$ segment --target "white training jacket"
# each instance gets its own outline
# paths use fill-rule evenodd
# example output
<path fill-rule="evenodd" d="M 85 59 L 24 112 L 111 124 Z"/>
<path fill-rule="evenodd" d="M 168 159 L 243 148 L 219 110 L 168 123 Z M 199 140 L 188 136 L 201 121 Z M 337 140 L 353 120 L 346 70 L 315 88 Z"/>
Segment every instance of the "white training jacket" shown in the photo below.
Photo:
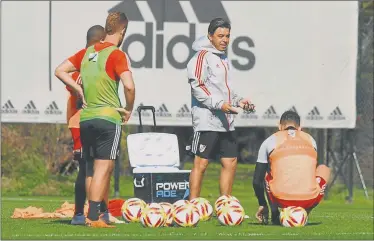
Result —
<path fill-rule="evenodd" d="M 232 68 L 228 59 L 225 53 L 218 50 L 213 46 L 208 38 L 205 36 L 198 39 L 192 44 L 192 49 L 198 52 L 192 57 L 187 66 L 188 79 L 191 86 L 192 108 L 192 119 L 194 131 L 210 131 L 225 132 L 235 130 L 234 125 L 234 114 L 225 114 L 221 109 L 224 102 L 229 102 L 232 106 L 237 107 L 239 102 L 242 98 L 237 95 L 232 86 L 232 80 L 230 76 L 230 72 Z"/>

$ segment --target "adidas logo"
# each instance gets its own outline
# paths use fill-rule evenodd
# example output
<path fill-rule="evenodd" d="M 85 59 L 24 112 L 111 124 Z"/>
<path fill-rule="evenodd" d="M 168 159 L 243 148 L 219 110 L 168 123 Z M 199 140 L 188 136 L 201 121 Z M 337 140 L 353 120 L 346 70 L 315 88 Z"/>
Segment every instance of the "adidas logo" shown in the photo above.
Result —
<path fill-rule="evenodd" d="M 249 113 L 247 112 L 243 112 L 241 116 L 239 117 L 242 119 L 258 119 L 258 115 L 257 115 L 253 112 Z"/>
<path fill-rule="evenodd" d="M 182 118 L 187 118 L 192 117 L 191 111 L 190 110 L 187 105 L 188 104 L 184 104 L 179 110 L 176 116 Z"/>
<path fill-rule="evenodd" d="M 7 114 L 17 114 L 18 112 L 14 107 L 10 100 L 9 100 L 2 106 L 1 113 L 4 114 L 2 113 Z"/>
<path fill-rule="evenodd" d="M 142 117 L 150 117 L 151 115 L 150 113 L 152 112 L 148 111 L 142 111 L 141 114 Z M 133 114 L 133 115 L 138 117 L 139 115 L 137 109 L 138 108 L 134 109 Z M 141 102 L 138 107 L 140 106 L 144 106 L 143 102 L 142 104 Z"/>
<path fill-rule="evenodd" d="M 195 53 L 191 47 L 197 36 L 197 24 L 208 24 L 213 19 L 217 17 L 221 17 L 230 21 L 228 14 L 221 0 L 208 0 L 204 1 L 190 0 L 179 1 L 175 0 L 168 0 L 165 9 L 165 1 L 159 0 L 136 1 L 132 0 L 122 1 L 108 10 L 108 12 L 125 12 L 128 19 L 132 22 L 144 22 L 144 28 L 139 27 L 133 32 L 128 32 L 121 49 L 128 54 L 133 68 L 151 68 L 162 69 L 167 63 L 176 69 L 185 69 L 188 61 Z M 235 69 L 245 71 L 252 69 L 254 67 L 255 59 L 254 53 L 240 46 L 256 46 L 253 39 L 243 33 L 232 40 L 232 46 L 237 46 L 231 58 L 231 64 Z M 177 58 L 175 54 L 176 46 L 182 44 L 186 45 L 188 52 L 177 53 L 181 56 L 187 56 L 184 58 Z M 186 32 L 175 31 L 179 27 L 170 26 L 169 23 L 173 23 L 190 26 Z M 137 56 L 133 55 L 136 48 L 138 48 L 139 44 L 143 45 L 145 50 L 143 56 Z M 237 61 L 243 57 L 248 61 Z M 193 14 L 196 16 L 197 21 L 190 16 Z M 139 4 L 142 2 L 146 2 L 146 4 Z M 190 13 L 191 9 L 194 12 Z"/>
<path fill-rule="evenodd" d="M 62 111 L 60 111 L 55 101 L 53 101 L 47 108 L 44 113 L 48 115 L 52 114 L 53 116 L 53 114 L 57 115 L 61 115 L 62 113 Z"/>
<path fill-rule="evenodd" d="M 292 106 L 289 110 L 290 111 L 294 111 L 292 112 L 298 113 L 295 107 L 296 106 Z"/>
<path fill-rule="evenodd" d="M 159 107 L 160 108 L 156 110 L 156 116 L 161 117 L 170 117 L 172 116 L 169 112 L 165 104 L 163 104 Z"/>
<path fill-rule="evenodd" d="M 22 112 L 24 114 L 39 114 L 39 112 L 36 107 L 33 101 L 31 100 L 24 108 Z"/>
<path fill-rule="evenodd" d="M 305 118 L 308 120 L 322 120 L 323 118 L 320 114 L 319 109 L 318 111 L 317 107 L 315 107 L 307 114 L 309 115 Z"/>
<path fill-rule="evenodd" d="M 276 112 L 273 106 L 271 105 L 264 114 L 263 117 L 265 119 L 279 119 L 279 117 Z"/>
<path fill-rule="evenodd" d="M 344 120 L 346 119 L 344 115 L 342 113 L 339 107 L 336 107 L 330 114 L 328 118 L 330 120 Z"/>

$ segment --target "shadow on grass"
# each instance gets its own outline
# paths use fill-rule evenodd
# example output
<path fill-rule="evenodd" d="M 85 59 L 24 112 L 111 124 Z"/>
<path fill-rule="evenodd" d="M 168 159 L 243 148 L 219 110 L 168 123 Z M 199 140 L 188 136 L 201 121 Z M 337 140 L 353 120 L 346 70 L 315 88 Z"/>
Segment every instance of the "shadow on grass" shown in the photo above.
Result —
<path fill-rule="evenodd" d="M 270 224 L 266 225 L 256 222 L 249 222 L 246 224 L 257 226 L 280 226 L 282 225 L 277 225 L 269 223 Z M 306 225 L 307 226 L 317 226 L 322 224 L 322 222 L 311 222 Z"/>
<path fill-rule="evenodd" d="M 60 224 L 73 226 L 71 224 L 71 219 L 55 219 L 57 220 L 52 220 L 46 223 L 47 224 Z"/>
<path fill-rule="evenodd" d="M 310 223 L 309 223 L 305 226 L 317 226 L 323 223 L 321 222 L 312 222 Z"/>

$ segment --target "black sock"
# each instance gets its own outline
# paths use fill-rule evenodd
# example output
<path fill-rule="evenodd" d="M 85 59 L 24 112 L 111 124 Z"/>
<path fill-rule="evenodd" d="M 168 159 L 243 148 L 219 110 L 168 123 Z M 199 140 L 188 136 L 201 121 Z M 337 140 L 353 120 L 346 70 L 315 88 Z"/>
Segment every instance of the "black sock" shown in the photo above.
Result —
<path fill-rule="evenodd" d="M 108 211 L 108 208 L 105 201 L 103 200 L 100 205 L 100 212 L 103 212 L 101 213 Z"/>
<path fill-rule="evenodd" d="M 99 214 L 100 206 L 101 202 L 97 202 L 89 200 L 89 209 L 87 218 L 92 221 L 97 221 L 99 218 Z"/>
<path fill-rule="evenodd" d="M 276 225 L 280 225 L 280 214 L 279 210 L 272 210 L 271 215 L 271 219 L 273 224 Z"/>
<path fill-rule="evenodd" d="M 83 160 L 84 159 L 79 159 L 79 170 L 75 183 L 75 215 L 78 214 L 83 214 L 84 212 L 84 206 L 86 198 L 85 181 L 86 172 L 85 169 L 85 164 Z"/>

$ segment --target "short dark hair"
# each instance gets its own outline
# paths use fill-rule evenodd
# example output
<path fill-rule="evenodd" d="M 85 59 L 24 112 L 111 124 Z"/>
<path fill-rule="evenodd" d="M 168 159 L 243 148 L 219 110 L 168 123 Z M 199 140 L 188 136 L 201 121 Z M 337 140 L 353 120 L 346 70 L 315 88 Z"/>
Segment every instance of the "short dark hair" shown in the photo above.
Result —
<path fill-rule="evenodd" d="M 296 127 L 299 127 L 300 125 L 300 117 L 296 112 L 289 110 L 283 113 L 280 119 L 280 124 L 283 125 L 289 124 L 291 123 L 296 125 Z"/>
<path fill-rule="evenodd" d="M 227 29 L 231 30 L 231 26 L 230 22 L 222 18 L 216 18 L 212 20 L 211 21 L 208 28 L 208 34 L 213 35 L 215 32 L 217 28 L 229 28 Z"/>
<path fill-rule="evenodd" d="M 105 32 L 104 27 L 103 27 L 100 25 L 95 25 L 91 27 L 90 27 L 87 32 L 86 39 L 86 43 L 87 47 L 90 46 L 90 45 L 100 41 L 101 39 L 102 41 L 105 37 Z"/>
<path fill-rule="evenodd" d="M 111 35 L 112 35 L 126 27 L 128 23 L 128 19 L 125 13 L 121 12 L 110 12 L 106 20 L 105 30 L 106 34 Z"/>

